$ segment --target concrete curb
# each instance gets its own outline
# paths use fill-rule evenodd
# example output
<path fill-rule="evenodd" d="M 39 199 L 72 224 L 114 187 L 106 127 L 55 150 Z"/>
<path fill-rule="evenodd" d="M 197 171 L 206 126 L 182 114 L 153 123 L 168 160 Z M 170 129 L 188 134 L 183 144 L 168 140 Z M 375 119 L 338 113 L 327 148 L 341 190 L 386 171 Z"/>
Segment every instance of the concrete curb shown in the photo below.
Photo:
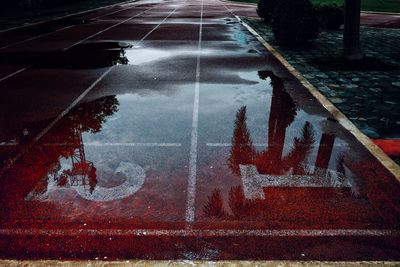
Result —
<path fill-rule="evenodd" d="M 90 12 L 113 7 L 120 5 L 124 5 L 130 3 L 136 2 L 139 0 L 129 0 L 127 1 L 122 2 L 115 4 L 109 5 L 88 10 L 74 13 L 50 19 L 36 22 L 24 24 L 24 25 L 14 27 L 6 29 L 0 30 L 0 33 L 8 32 L 11 31 L 27 27 L 38 25 L 51 21 L 53 21 L 67 18 L 78 15 L 84 14 Z"/>
<path fill-rule="evenodd" d="M 259 35 L 253 28 L 236 16 L 236 17 L 248 31 L 254 35 L 264 46 L 274 56 L 287 68 L 289 72 L 299 80 L 302 85 L 308 89 L 308 90 L 327 111 L 347 130 L 373 155 L 400 183 L 400 167 L 390 158 L 368 137 L 364 134 L 332 103 L 315 87 L 306 79 L 302 75 L 299 71 L 292 66 L 282 55 Z"/>

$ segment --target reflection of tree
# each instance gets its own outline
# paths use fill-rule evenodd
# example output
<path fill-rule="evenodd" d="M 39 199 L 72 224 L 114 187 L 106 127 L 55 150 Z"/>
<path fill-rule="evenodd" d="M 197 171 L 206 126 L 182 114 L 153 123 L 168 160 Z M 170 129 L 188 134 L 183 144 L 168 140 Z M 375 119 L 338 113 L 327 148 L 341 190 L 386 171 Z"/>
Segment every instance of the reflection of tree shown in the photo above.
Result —
<path fill-rule="evenodd" d="M 309 155 L 311 151 L 312 146 L 315 141 L 314 132 L 310 123 L 306 122 L 303 127 L 300 138 L 296 137 L 291 151 L 285 156 L 283 156 L 283 150 L 285 142 L 285 135 L 287 127 L 294 121 L 297 109 L 296 105 L 288 93 L 285 91 L 283 81 L 278 77 L 269 71 L 260 71 L 259 75 L 261 79 L 265 79 L 270 78 L 272 87 L 273 87 L 270 113 L 268 126 L 268 146 L 263 152 L 257 152 L 253 145 L 250 134 L 247 128 L 246 117 L 246 107 L 241 107 L 237 113 L 232 141 L 231 155 L 227 162 L 233 173 L 239 174 L 239 164 L 254 164 L 260 173 L 267 174 L 281 174 L 291 170 L 295 173 L 301 174 L 304 173 L 302 166 Z"/>
<path fill-rule="evenodd" d="M 214 218 L 223 218 L 227 216 L 227 214 L 224 209 L 223 206 L 223 201 L 220 190 L 214 190 L 211 196 L 208 197 L 208 201 L 207 205 L 203 208 L 203 212 L 209 217 Z"/>
<path fill-rule="evenodd" d="M 90 102 L 83 103 L 72 110 L 42 139 L 38 147 L 40 147 L 40 153 L 36 154 L 33 159 L 40 163 L 42 159 L 45 164 L 41 165 L 40 173 L 54 178 L 59 186 L 76 185 L 87 186 L 92 193 L 97 183 L 96 169 L 91 162 L 86 160 L 82 137 L 82 133 L 87 132 L 95 133 L 100 131 L 103 124 L 108 116 L 110 116 L 117 111 L 118 102 L 115 96 L 106 96 Z M 71 168 L 61 170 L 60 157 L 71 160 Z M 34 189 L 35 193 L 41 193 L 47 186 L 47 179 L 42 179 L 39 186 Z"/>
<path fill-rule="evenodd" d="M 239 164 L 249 164 L 253 162 L 254 158 L 255 150 L 253 146 L 249 131 L 248 132 L 246 121 L 246 107 L 244 106 L 239 109 L 239 110 L 236 116 L 234 134 L 232 139 L 231 156 L 228 161 L 228 163 L 231 169 L 235 174 L 239 175 L 240 171 L 239 170 Z"/>
<path fill-rule="evenodd" d="M 237 113 L 234 128 L 231 151 L 228 161 L 228 165 L 234 174 L 240 175 L 239 165 L 252 164 L 256 166 L 259 173 L 266 174 L 281 175 L 290 172 L 294 174 L 305 174 L 307 171 L 304 167 L 306 161 L 310 154 L 315 140 L 313 128 L 309 122 L 305 122 L 301 132 L 301 137 L 294 137 L 292 149 L 284 156 L 283 152 L 285 141 L 286 129 L 294 120 L 297 113 L 297 106 L 289 94 L 285 91 L 283 80 L 276 76 L 270 71 L 259 71 L 259 77 L 265 81 L 269 77 L 272 87 L 272 92 L 271 107 L 268 124 L 268 143 L 267 147 L 264 151 L 258 152 L 254 147 L 251 136 L 247 127 L 246 116 L 246 106 L 241 107 Z M 267 214 L 266 206 L 261 199 L 246 199 L 241 186 L 231 187 L 229 194 L 229 206 L 232 212 L 233 218 L 265 218 Z M 223 208 L 223 199 L 219 190 L 215 190 L 202 211 L 210 218 L 215 218 L 228 217 L 227 213 Z"/>
<path fill-rule="evenodd" d="M 229 199 L 228 203 L 232 213 L 232 216 L 224 209 L 223 204 L 223 198 L 220 190 L 214 190 L 211 196 L 208 197 L 207 204 L 204 206 L 203 211 L 206 216 L 210 218 L 217 219 L 225 219 L 229 218 L 240 219 L 249 219 L 266 218 L 268 213 L 267 212 L 267 208 L 263 200 L 250 200 L 245 198 L 242 187 L 240 186 L 232 186 L 229 192 Z"/>

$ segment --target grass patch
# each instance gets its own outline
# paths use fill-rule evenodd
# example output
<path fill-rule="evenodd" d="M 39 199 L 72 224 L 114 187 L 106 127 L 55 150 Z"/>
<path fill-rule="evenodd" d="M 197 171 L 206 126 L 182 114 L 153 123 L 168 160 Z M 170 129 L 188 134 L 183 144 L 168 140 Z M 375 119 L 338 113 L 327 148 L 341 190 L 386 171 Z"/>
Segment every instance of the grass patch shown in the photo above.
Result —
<path fill-rule="evenodd" d="M 361 0 L 362 10 L 367 11 L 389 12 L 395 12 L 400 13 L 400 0 Z M 328 4 L 334 3 L 338 5 L 340 5 L 344 4 L 344 0 L 312 0 L 312 1 L 315 5 Z M 258 3 L 258 0 L 232 0 L 236 2 L 253 3 Z"/>
<path fill-rule="evenodd" d="M 367 57 L 360 60 L 354 61 L 349 61 L 338 55 L 334 56 L 317 58 L 310 59 L 309 63 L 322 71 L 391 71 L 400 69 L 398 66 L 391 65 L 386 63 L 381 60 L 375 58 L 371 58 Z"/>

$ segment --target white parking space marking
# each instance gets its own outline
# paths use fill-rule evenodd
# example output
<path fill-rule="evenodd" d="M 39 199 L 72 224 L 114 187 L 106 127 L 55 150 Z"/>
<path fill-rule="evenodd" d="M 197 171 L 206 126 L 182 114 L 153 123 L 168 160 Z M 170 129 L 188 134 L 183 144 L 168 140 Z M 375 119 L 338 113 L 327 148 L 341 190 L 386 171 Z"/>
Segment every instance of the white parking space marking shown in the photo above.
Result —
<path fill-rule="evenodd" d="M 129 5 L 136 1 L 136 0 L 132 1 L 123 2 L 126 4 L 123 4 L 119 3 L 101 7 L 89 10 L 87 10 L 71 14 L 66 15 L 59 17 L 53 18 L 55 19 L 50 19 L 49 21 L 54 21 L 61 20 L 67 18 L 76 16 L 90 12 L 110 8 L 117 6 L 122 6 Z M 28 23 L 23 25 L 10 28 L 2 30 L 0 30 L 0 34 L 1 33 L 12 31 L 23 28 L 30 27 L 48 22 L 48 21 L 41 21 L 33 23 Z"/>
<path fill-rule="evenodd" d="M 119 147 L 180 147 L 183 145 L 180 143 L 84 143 L 83 145 L 86 147 L 105 147 L 109 146 L 114 147 L 112 146 Z M 64 146 L 73 145 L 70 143 L 48 143 L 43 145 L 47 146 Z"/>
<path fill-rule="evenodd" d="M 80 26 L 82 25 L 80 24 L 76 25 L 72 25 L 60 28 L 48 33 L 42 34 L 37 35 L 23 40 L 6 45 L 2 47 L 0 47 L 0 51 L 1 50 L 14 46 L 38 39 L 42 37 L 49 36 L 55 33 L 60 32 L 67 29 Z M 123 9 L 115 11 L 105 14 L 95 17 L 89 20 L 94 20 L 98 19 L 111 15 L 118 13 L 135 8 L 138 5 L 133 5 L 133 7 Z"/>
<path fill-rule="evenodd" d="M 62 49 L 61 52 L 64 52 L 73 47 L 92 38 L 109 30 L 120 25 L 129 21 L 135 18 L 156 7 L 160 5 L 161 4 L 158 4 L 133 16 L 129 18 L 119 22 L 102 30 L 83 39 L 69 46 Z M 25 67 L 24 67 L 4 77 L 0 78 L 0 82 L 1 82 L 15 76 L 16 75 L 29 69 L 35 65 L 30 65 Z M 157 27 L 159 26 L 158 24 Z"/>
<path fill-rule="evenodd" d="M 199 33 L 197 57 L 196 74 L 195 89 L 193 109 L 192 129 L 191 138 L 191 142 L 189 160 L 189 172 L 187 196 L 186 215 L 186 222 L 190 223 L 194 221 L 194 217 L 195 209 L 194 205 L 195 203 L 196 187 L 197 165 L 197 159 L 198 137 L 198 125 L 199 103 L 200 77 L 200 71 L 202 40 L 203 11 L 203 0 L 201 6 Z"/>
<path fill-rule="evenodd" d="M 231 147 L 232 145 L 232 143 L 206 143 L 206 146 L 213 147 Z M 265 147 L 269 145 L 266 143 L 254 143 L 253 146 L 258 146 Z"/>
<path fill-rule="evenodd" d="M 70 236 L 74 237 L 83 235 L 86 236 L 154 236 L 197 237 L 283 237 L 326 237 L 349 236 L 362 236 L 393 237 L 400 236 L 400 230 L 390 229 L 306 229 L 268 230 L 270 229 L 251 230 L 243 229 L 239 230 L 235 229 L 227 229 L 193 230 L 188 229 L 172 230 L 138 229 L 38 229 L 36 228 L 32 229 L 17 228 L 13 229 L 0 229 L 0 235 L 23 236 L 28 235 L 32 235 L 36 236 L 40 235 L 45 236 Z"/>
<path fill-rule="evenodd" d="M 206 143 L 206 146 L 211 147 L 231 147 L 232 145 L 232 143 L 219 143 L 215 142 L 217 143 Z M 253 143 L 252 145 L 256 147 L 266 147 L 270 145 L 267 143 Z M 336 147 L 348 147 L 348 145 L 344 143 L 339 143 L 334 145 Z"/>

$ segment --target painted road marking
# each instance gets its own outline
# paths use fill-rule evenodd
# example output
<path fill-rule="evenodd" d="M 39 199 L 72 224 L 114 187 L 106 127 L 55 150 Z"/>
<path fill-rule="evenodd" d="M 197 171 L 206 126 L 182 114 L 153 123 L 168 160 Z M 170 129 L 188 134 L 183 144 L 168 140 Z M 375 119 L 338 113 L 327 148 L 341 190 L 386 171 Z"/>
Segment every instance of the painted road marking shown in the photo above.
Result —
<path fill-rule="evenodd" d="M 43 130 L 33 139 L 32 145 L 36 144 L 38 140 L 40 140 L 52 127 L 74 107 L 101 81 L 102 81 L 105 76 L 115 68 L 115 65 L 109 68 L 93 83 L 77 98 L 62 112 Z M 0 178 L 5 171 L 9 168 L 22 156 L 28 151 L 29 147 L 21 150 L 14 158 L 10 159 L 4 167 L 0 171 Z M 157 28 L 169 18 L 179 7 L 178 7 L 171 11 L 168 16 L 151 30 L 152 31 Z M 146 10 L 140 13 L 141 14 L 155 7 L 154 5 L 153 7 Z M 142 38 L 139 43 L 145 39 Z M 138 13 L 135 17 L 140 15 Z M 155 5 L 157 6 L 161 4 Z M 148 36 L 148 34 L 145 35 Z M 126 21 L 128 20 L 123 20 Z"/>
<path fill-rule="evenodd" d="M 90 12 L 91 12 L 103 9 L 111 8 L 117 6 L 121 6 L 128 5 L 134 2 L 136 2 L 136 0 L 132 0 L 134 1 L 128 1 L 121 3 L 114 4 L 97 8 L 89 10 L 78 12 L 71 14 L 54 18 L 47 21 L 41 21 L 33 23 L 28 23 L 23 25 L 10 28 L 2 30 L 0 30 L 0 34 L 1 33 L 7 32 L 23 28 L 39 25 L 48 22 L 60 20 L 67 18 L 76 16 Z"/>
<path fill-rule="evenodd" d="M 82 144 L 86 147 L 105 147 L 109 146 L 128 147 L 180 147 L 183 145 L 180 143 L 106 143 L 94 142 L 92 143 L 84 143 Z M 45 146 L 63 146 L 74 145 L 74 144 L 65 142 L 67 143 L 47 143 L 43 145 Z"/>
<path fill-rule="evenodd" d="M 118 166 L 111 175 L 123 176 L 125 180 L 122 184 L 112 187 L 103 187 L 97 184 L 91 188 L 90 179 L 86 182 L 82 184 L 76 181 L 83 181 L 87 178 L 88 172 L 67 175 L 71 175 L 68 180 L 70 190 L 74 190 L 78 195 L 87 200 L 97 202 L 106 202 L 120 200 L 130 196 L 140 190 L 144 183 L 146 176 L 144 169 L 140 166 L 131 162 L 120 162 Z M 46 177 L 47 181 L 47 190 L 38 194 L 39 193 L 33 191 L 24 199 L 28 201 L 44 201 L 51 197 L 51 195 L 64 187 L 58 184 L 58 178 L 56 180 L 55 177 L 61 177 L 65 176 L 65 173 L 70 171 L 71 166 L 61 166 L 55 175 L 53 175 Z"/>
<path fill-rule="evenodd" d="M 160 4 L 153 6 L 150 8 L 137 14 L 136 15 L 129 18 L 113 25 L 108 27 L 107 28 L 89 36 L 67 47 L 62 49 L 61 52 L 64 52 L 73 47 L 96 36 L 109 30 L 113 28 L 129 21 L 135 18 L 152 9 L 160 5 Z M 1 82 L 14 76 L 34 66 L 35 65 L 29 65 L 14 72 L 4 77 L 0 78 L 0 82 Z"/>
<path fill-rule="evenodd" d="M 262 229 L 258 230 L 252 229 L 217 229 L 195 230 L 188 229 L 172 230 L 140 229 L 48 229 L 26 228 L 15 228 L 11 229 L 7 228 L 5 229 L 0 229 L 0 235 L 23 236 L 27 235 L 34 236 L 42 235 L 43 236 L 70 236 L 74 237 L 83 235 L 90 236 L 155 236 L 198 237 L 243 237 L 247 236 L 264 237 L 290 237 L 294 236 L 309 237 L 325 237 L 348 236 L 368 236 L 389 237 L 400 236 L 400 230 L 392 229 L 288 229 L 282 230 Z"/>
<path fill-rule="evenodd" d="M 351 185 L 343 173 L 331 170 L 325 170 L 315 167 L 313 173 L 308 175 L 299 175 L 289 174 L 281 175 L 261 174 L 260 175 L 255 165 L 239 165 L 242 179 L 244 195 L 248 199 L 265 199 L 263 187 L 313 187 L 334 188 L 338 188 L 342 187 L 351 188 Z"/>
<path fill-rule="evenodd" d="M 202 37 L 203 15 L 203 0 L 201 1 L 201 7 L 199 33 L 197 57 L 196 74 L 195 89 L 193 109 L 192 129 L 191 138 L 191 142 L 189 160 L 189 171 L 187 196 L 186 215 L 186 222 L 190 223 L 194 221 L 194 217 L 195 209 L 194 205 L 195 203 L 196 187 L 197 165 L 197 159 L 198 137 L 198 125 L 199 103 L 200 77 L 201 50 L 202 46 Z"/>
<path fill-rule="evenodd" d="M 26 42 L 38 39 L 39 38 L 51 35 L 57 32 L 58 32 L 71 28 L 79 26 L 82 26 L 79 24 L 77 25 L 72 25 L 64 27 L 61 28 L 51 32 L 34 36 L 23 40 L 6 45 L 2 47 L 0 47 L 0 51 L 1 50 L 14 46 L 25 43 Z M 92 18 L 95 20 L 98 19 L 114 14 L 131 9 L 132 9 L 135 7 L 137 7 L 137 5 L 134 5 L 130 4 L 132 7 L 119 10 L 115 11 L 105 14 Z"/>

